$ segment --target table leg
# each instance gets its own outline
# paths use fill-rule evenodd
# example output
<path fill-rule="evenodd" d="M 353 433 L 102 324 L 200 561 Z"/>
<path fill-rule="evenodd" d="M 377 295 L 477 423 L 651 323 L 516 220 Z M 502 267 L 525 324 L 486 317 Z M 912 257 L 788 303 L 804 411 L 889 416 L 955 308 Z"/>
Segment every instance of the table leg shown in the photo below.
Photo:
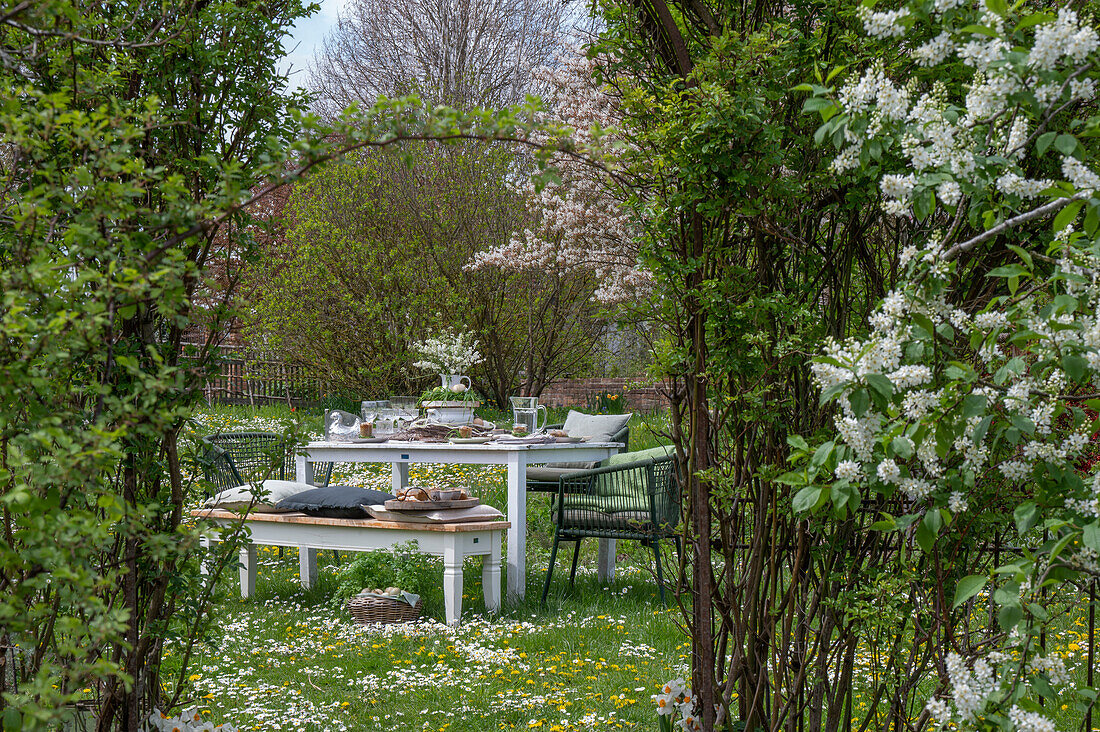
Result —
<path fill-rule="evenodd" d="M 295 456 L 295 479 L 296 481 L 313 485 L 315 477 L 314 472 L 314 464 L 308 460 L 306 455 L 299 454 Z"/>
<path fill-rule="evenodd" d="M 256 569 L 257 561 L 257 546 L 254 544 L 250 544 L 245 547 L 241 548 L 239 552 L 240 567 L 239 572 L 241 594 L 242 598 L 249 598 L 255 594 Z"/>
<path fill-rule="evenodd" d="M 394 495 L 398 495 L 399 492 L 408 485 L 409 479 L 409 462 L 396 462 L 391 464 L 392 483 Z"/>
<path fill-rule="evenodd" d="M 501 531 L 494 531 L 490 533 L 489 539 L 491 550 L 489 554 L 483 557 L 482 578 L 484 603 L 487 610 L 496 611 L 500 609 L 501 577 Z"/>
<path fill-rule="evenodd" d="M 611 582 L 614 578 L 616 559 L 616 539 L 599 538 L 598 541 L 598 554 L 597 577 L 600 582 Z"/>
<path fill-rule="evenodd" d="M 457 549 L 457 536 L 453 533 L 445 539 L 443 556 L 444 568 L 443 585 L 444 593 L 445 619 L 447 624 L 453 626 L 458 625 L 461 616 L 463 585 L 463 562 L 464 554 Z"/>
<path fill-rule="evenodd" d="M 508 532 L 507 567 L 507 593 L 509 600 L 521 601 L 525 594 L 526 577 L 525 572 L 526 506 L 526 455 L 521 451 L 509 451 L 507 467 L 508 492 L 507 517 L 511 525 Z"/>
<path fill-rule="evenodd" d="M 305 588 L 309 588 L 314 586 L 318 582 L 317 549 L 313 548 L 299 546 L 300 574 L 301 585 Z"/>

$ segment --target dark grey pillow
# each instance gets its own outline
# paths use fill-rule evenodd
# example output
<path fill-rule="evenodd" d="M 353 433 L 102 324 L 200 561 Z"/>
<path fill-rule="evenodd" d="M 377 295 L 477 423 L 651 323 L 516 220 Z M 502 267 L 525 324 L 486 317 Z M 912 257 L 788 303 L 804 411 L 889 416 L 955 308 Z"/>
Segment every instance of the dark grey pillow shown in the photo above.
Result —
<path fill-rule="evenodd" d="M 342 486 L 338 485 L 304 491 L 279 501 L 276 508 L 288 511 L 299 511 L 311 516 L 333 518 L 370 518 L 369 514 L 361 506 L 381 504 L 388 500 L 393 500 L 395 496 L 382 491 L 352 486 Z"/>
<path fill-rule="evenodd" d="M 586 470 L 594 469 L 601 466 L 601 461 L 597 460 L 593 461 L 580 461 L 574 462 L 548 463 L 546 467 L 569 469 Z"/>

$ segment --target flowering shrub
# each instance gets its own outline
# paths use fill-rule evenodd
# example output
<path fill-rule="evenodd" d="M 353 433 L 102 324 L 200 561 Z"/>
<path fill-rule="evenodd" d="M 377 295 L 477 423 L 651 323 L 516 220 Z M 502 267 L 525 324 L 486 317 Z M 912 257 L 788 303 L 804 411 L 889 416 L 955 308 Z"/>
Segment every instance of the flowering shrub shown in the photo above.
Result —
<path fill-rule="evenodd" d="M 1072 10 L 1018 16 L 1002 2 L 991 0 L 981 9 L 952 0 L 937 0 L 886 11 L 859 10 L 867 34 L 880 38 L 904 37 L 918 68 L 911 79 L 894 83 L 880 61 L 836 90 L 815 84 L 805 108 L 823 115 L 817 139 L 830 141 L 840 150 L 831 167 L 839 173 L 862 167 L 879 169 L 884 213 L 926 221 L 931 232 L 899 254 L 904 277 L 870 317 L 868 337 L 828 343 L 812 369 L 823 400 L 837 403 L 836 439 L 813 449 L 798 437 L 790 440 L 802 468 L 779 479 L 797 487 L 795 511 L 845 516 L 866 501 L 902 507 L 902 517 L 885 514 L 873 529 L 908 533 L 925 552 L 951 554 L 949 542 L 967 542 L 966 532 L 950 535 L 968 511 L 1012 508 L 1023 556 L 995 571 L 1006 580 L 993 591 L 1000 649 L 980 655 L 964 637 L 944 641 L 974 657 L 969 662 L 957 653 L 943 653 L 941 677 L 950 682 L 949 699 L 931 699 L 926 710 L 937 723 L 979 728 L 1054 729 L 1034 698 L 1053 700 L 1069 678 L 1059 660 L 1042 657 L 1037 638 L 1050 619 L 1049 599 L 1100 572 L 1100 473 L 1088 476 L 1076 468 L 1091 446 L 1100 378 L 1100 253 L 1094 243 L 1100 221 L 1099 181 L 1090 144 L 1099 120 L 1088 116 L 1096 89 L 1098 34 Z M 980 299 L 956 287 L 966 256 L 995 247 L 1004 263 L 988 272 L 992 295 Z M 953 609 L 968 609 L 990 580 L 984 572 L 955 581 Z M 1063 690 L 1062 701 L 1075 694 L 1083 709 L 1096 698 L 1093 689 Z M 942 80 L 962 77 L 959 88 Z"/>
<path fill-rule="evenodd" d="M 621 303 L 637 299 L 652 288 L 651 274 L 640 265 L 637 247 L 638 232 L 610 174 L 565 150 L 553 154 L 550 159 L 561 177 L 548 181 L 527 180 L 521 190 L 535 223 L 515 233 L 507 243 L 474 255 L 471 268 L 493 266 L 508 269 L 587 271 L 595 275 L 599 284 L 593 297 L 601 303 Z M 540 116 L 540 122 L 555 124 L 531 136 L 532 141 L 552 145 L 560 141 L 557 136 L 563 129 L 570 134 L 572 146 L 596 158 L 609 153 L 617 139 L 613 132 L 623 117 L 613 96 L 598 81 L 601 59 L 587 57 L 580 49 L 572 48 L 558 55 L 555 65 L 535 68 L 532 75 L 550 91 L 546 99 L 549 112 Z"/>
<path fill-rule="evenodd" d="M 478 351 L 478 341 L 468 332 L 443 331 L 440 335 L 412 344 L 412 350 L 420 354 L 422 359 L 414 363 L 415 367 L 434 371 L 441 374 L 463 374 L 472 366 L 482 362 L 483 358 Z"/>
<path fill-rule="evenodd" d="M 678 678 L 665 683 L 660 693 L 652 696 L 656 705 L 660 732 L 671 732 L 674 728 L 690 732 L 703 729 L 695 713 L 695 702 L 690 686 L 685 685 L 684 679 Z"/>

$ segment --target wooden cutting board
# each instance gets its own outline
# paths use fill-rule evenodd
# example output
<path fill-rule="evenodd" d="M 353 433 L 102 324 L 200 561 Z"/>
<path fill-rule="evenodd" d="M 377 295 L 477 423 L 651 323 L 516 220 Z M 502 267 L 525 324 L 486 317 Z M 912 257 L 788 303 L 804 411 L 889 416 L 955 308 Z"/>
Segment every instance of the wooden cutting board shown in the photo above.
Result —
<path fill-rule="evenodd" d="M 469 498 L 467 499 L 456 499 L 444 501 L 410 501 L 388 500 L 384 502 L 385 509 L 392 511 L 427 511 L 431 510 L 468 508 L 481 504 L 478 498 Z"/>

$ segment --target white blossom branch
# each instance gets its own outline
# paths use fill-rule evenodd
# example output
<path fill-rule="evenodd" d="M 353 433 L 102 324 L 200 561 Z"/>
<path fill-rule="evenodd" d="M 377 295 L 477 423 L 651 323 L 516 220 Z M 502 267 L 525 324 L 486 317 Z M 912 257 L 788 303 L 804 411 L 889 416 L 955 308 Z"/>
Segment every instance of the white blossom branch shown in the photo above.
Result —
<path fill-rule="evenodd" d="M 982 243 L 998 236 L 1024 223 L 1050 215 L 1076 200 L 1083 200 L 1092 196 L 1092 191 L 1081 191 L 1073 195 L 1055 200 L 1007 220 L 967 240 L 953 246 L 946 250 L 941 257 L 945 261 L 949 261 Z"/>

